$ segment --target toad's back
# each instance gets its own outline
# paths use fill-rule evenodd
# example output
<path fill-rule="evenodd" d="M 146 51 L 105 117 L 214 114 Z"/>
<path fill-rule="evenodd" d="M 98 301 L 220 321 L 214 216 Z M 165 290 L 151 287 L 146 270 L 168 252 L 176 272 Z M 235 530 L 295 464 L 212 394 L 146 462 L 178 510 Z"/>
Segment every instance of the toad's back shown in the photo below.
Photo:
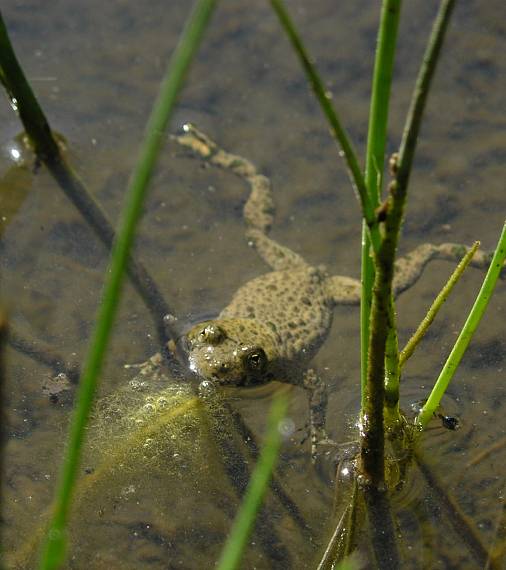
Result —
<path fill-rule="evenodd" d="M 268 326 L 274 331 L 281 345 L 278 349 L 280 355 L 290 361 L 304 362 L 310 360 L 320 347 L 326 337 L 332 322 L 332 308 L 327 297 L 325 282 L 325 275 L 322 270 L 306 266 L 287 270 L 270 272 L 250 281 L 238 289 L 228 306 L 220 314 L 219 318 L 232 318 L 239 317 L 253 320 Z"/>

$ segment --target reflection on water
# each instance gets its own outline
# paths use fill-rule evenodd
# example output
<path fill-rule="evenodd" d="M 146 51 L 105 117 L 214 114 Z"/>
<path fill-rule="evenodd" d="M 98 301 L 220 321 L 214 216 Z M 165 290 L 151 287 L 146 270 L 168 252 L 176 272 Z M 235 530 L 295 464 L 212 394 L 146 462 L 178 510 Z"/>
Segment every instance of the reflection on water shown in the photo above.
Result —
<path fill-rule="evenodd" d="M 33 175 L 26 162 L 26 150 L 19 137 L 15 139 L 10 140 L 2 146 L 1 153 L 5 162 L 5 167 L 2 171 L 0 179 L 0 236 L 4 233 L 4 229 L 12 222 L 30 192 L 32 179 Z M 9 166 L 9 160 L 12 164 Z"/>
<path fill-rule="evenodd" d="M 149 315 L 130 287 L 126 287 L 83 469 L 82 490 L 74 518 L 72 568 L 124 568 L 209 567 L 217 555 L 237 507 L 239 492 L 230 481 L 244 483 L 253 460 L 227 414 L 218 407 L 209 412 L 183 390 L 157 385 L 152 394 L 132 388 L 122 369 L 124 363 L 142 361 L 158 350 Z M 249 158 L 273 179 L 278 210 L 274 236 L 315 264 L 326 263 L 332 274 L 358 275 L 360 231 L 356 204 L 328 131 L 295 60 L 266 3 L 239 2 L 222 2 L 182 95 L 175 122 L 194 121 L 226 147 Z M 62 10 L 57 3 L 38 8 L 27 2 L 6 2 L 3 11 L 20 58 L 55 128 L 68 138 L 72 162 L 114 220 L 117 216 L 147 114 L 163 68 L 189 8 L 186 1 L 141 3 L 97 3 L 93 0 Z M 469 243 L 478 238 L 488 250 L 495 242 L 504 217 L 502 97 L 504 90 L 504 24 L 499 0 L 483 4 L 460 2 L 430 100 L 416 163 L 406 225 L 404 251 L 424 241 Z M 107 255 L 98 240 L 44 171 L 14 164 L 19 124 L 7 101 L 1 109 L 0 195 L 2 295 L 14 325 L 19 324 L 33 337 L 52 344 L 67 360 L 82 361 L 100 293 Z M 138 251 L 184 323 L 202 314 L 217 314 L 240 285 L 266 270 L 245 244 L 241 209 L 247 190 L 225 173 L 204 169 L 168 144 L 154 181 L 137 244 Z M 434 426 L 421 446 L 423 455 L 486 545 L 493 543 L 500 523 L 504 450 L 499 449 L 471 466 L 472 457 L 504 436 L 504 288 L 500 284 L 484 324 L 445 401 L 448 413 L 460 416 L 462 428 L 455 433 Z M 6 390 L 8 431 L 3 519 L 5 548 L 11 554 L 39 527 L 53 492 L 70 409 L 67 398 L 51 403 L 43 392 L 49 370 L 11 349 Z M 289 4 L 360 152 L 363 148 L 367 121 L 369 86 L 378 13 L 376 4 L 294 1 Z M 333 489 L 312 469 L 300 430 L 285 448 L 278 472 L 284 490 L 297 504 L 311 533 L 303 531 L 271 495 L 245 568 L 311 568 L 328 535 Z M 425 500 L 426 481 L 414 467 L 411 485 L 399 510 L 405 543 L 406 567 L 475 568 L 477 559 L 430 496 Z M 353 439 L 358 398 L 358 311 L 342 308 L 337 311 L 334 330 L 315 362 L 330 386 L 329 432 L 338 441 Z M 420 351 L 406 367 L 405 406 L 424 397 L 452 343 L 481 278 L 471 270 L 441 314 Z M 391 150 L 398 140 L 412 84 L 435 6 L 419 0 L 404 5 L 391 118 Z M 401 343 L 409 336 L 451 268 L 442 263 L 430 267 L 417 287 L 399 300 Z M 230 402 L 257 436 L 262 433 L 268 398 L 242 398 L 235 393 Z M 307 419 L 304 395 L 294 390 L 291 411 L 296 430 L 303 429 Z"/>

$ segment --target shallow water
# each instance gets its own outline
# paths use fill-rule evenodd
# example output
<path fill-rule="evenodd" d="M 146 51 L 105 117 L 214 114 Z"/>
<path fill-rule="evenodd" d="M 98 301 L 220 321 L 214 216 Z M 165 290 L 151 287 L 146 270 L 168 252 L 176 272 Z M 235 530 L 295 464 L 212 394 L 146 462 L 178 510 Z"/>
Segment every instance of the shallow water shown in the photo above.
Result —
<path fill-rule="evenodd" d="M 272 235 L 316 264 L 325 263 L 333 273 L 358 276 L 360 236 L 357 204 L 321 113 L 267 3 L 221 2 L 180 99 L 171 129 L 192 120 L 227 149 L 250 158 L 274 183 L 278 219 Z M 129 1 L 104 4 L 92 1 L 71 4 L 56 1 L 42 7 L 29 2 L 5 2 L 3 11 L 16 51 L 54 127 L 67 138 L 72 162 L 112 218 L 116 219 L 157 85 L 187 12 L 189 2 L 151 2 L 149 6 Z M 503 2 L 459 2 L 431 95 L 413 174 L 402 252 L 426 241 L 481 242 L 486 250 L 494 246 L 503 222 L 506 202 L 502 170 L 506 150 L 502 101 L 505 86 L 504 39 L 506 32 Z M 0 204 L 7 212 L 1 243 L 2 296 L 14 327 L 51 344 L 66 358 L 80 362 L 84 356 L 108 258 L 101 244 L 45 171 L 17 170 L 8 173 L 17 182 L 15 199 L 2 192 Z M 137 241 L 137 250 L 183 322 L 219 312 L 240 284 L 266 270 L 243 239 L 241 208 L 246 196 L 242 183 L 226 173 L 204 168 L 168 143 L 160 160 Z M 187 555 L 199 548 L 209 565 L 216 559 L 238 501 L 217 456 L 204 486 L 189 478 L 179 488 L 182 502 L 174 507 L 174 495 L 161 489 L 182 483 L 161 469 L 139 467 L 133 486 L 144 491 L 133 501 L 120 492 L 129 486 L 121 479 L 91 500 L 81 541 L 76 543 L 71 568 L 169 568 L 202 567 L 202 559 Z M 462 429 L 450 433 L 435 423 L 424 444 L 425 456 L 487 545 L 492 543 L 500 521 L 504 476 L 504 447 L 473 464 L 479 453 L 505 437 L 504 392 L 506 290 L 503 281 L 444 401 L 448 413 L 461 417 Z M 40 524 L 53 492 L 69 411 L 68 400 L 51 403 L 41 389 L 50 371 L 8 347 L 6 482 L 3 535 L 8 553 L 20 549 L 20 540 Z M 359 151 L 363 153 L 367 122 L 369 87 L 378 14 L 375 2 L 298 1 L 289 4 Z M 332 490 L 310 466 L 307 443 L 299 446 L 298 437 L 287 443 L 278 474 L 284 488 L 299 507 L 311 530 L 303 532 L 272 497 L 261 526 L 276 529 L 278 542 L 267 543 L 261 531 L 255 535 L 245 568 L 312 568 L 329 532 Z M 329 429 L 335 440 L 349 440 L 359 401 L 358 309 L 339 308 L 332 333 L 314 362 L 330 384 Z M 470 270 L 434 324 L 418 355 L 405 367 L 405 404 L 424 397 L 450 348 L 479 285 L 480 274 Z M 415 567 L 474 568 L 477 561 L 445 520 L 423 500 L 403 517 Z M 100 391 L 103 397 L 113 394 L 130 379 L 122 364 L 143 361 L 158 348 L 150 317 L 137 296 L 127 285 Z M 418 0 L 406 4 L 402 15 L 390 127 L 390 151 L 396 148 L 415 75 L 436 5 Z M 402 344 L 451 270 L 445 262 L 432 263 L 416 287 L 402 296 L 398 308 Z M 234 397 L 231 403 L 258 437 L 262 433 L 270 392 Z M 0 109 L 3 174 L 14 166 L 8 151 L 20 125 L 7 102 Z M 293 389 L 290 413 L 297 429 L 305 427 L 307 406 L 303 392 Z M 424 516 L 445 532 L 420 535 L 415 522 Z M 238 441 L 228 457 L 248 454 Z M 203 459 L 190 454 L 195 466 Z"/>

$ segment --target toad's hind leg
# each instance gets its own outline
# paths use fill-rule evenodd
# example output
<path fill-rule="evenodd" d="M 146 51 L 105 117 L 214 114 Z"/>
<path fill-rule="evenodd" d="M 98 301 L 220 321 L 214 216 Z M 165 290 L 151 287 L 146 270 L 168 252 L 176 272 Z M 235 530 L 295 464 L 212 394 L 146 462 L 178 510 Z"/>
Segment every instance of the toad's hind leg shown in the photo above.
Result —
<path fill-rule="evenodd" d="M 306 267 L 307 264 L 302 257 L 289 249 L 279 244 L 267 235 L 272 226 L 275 211 L 270 180 L 263 175 L 258 173 L 256 167 L 248 160 L 240 156 L 232 154 L 222 149 L 206 135 L 197 129 L 194 125 L 185 124 L 182 133 L 172 138 L 180 145 L 189 149 L 194 153 L 213 165 L 229 171 L 246 181 L 250 187 L 250 193 L 243 210 L 244 218 L 247 226 L 246 235 L 249 244 L 254 247 L 262 259 L 274 270 L 284 270 L 296 267 Z"/>

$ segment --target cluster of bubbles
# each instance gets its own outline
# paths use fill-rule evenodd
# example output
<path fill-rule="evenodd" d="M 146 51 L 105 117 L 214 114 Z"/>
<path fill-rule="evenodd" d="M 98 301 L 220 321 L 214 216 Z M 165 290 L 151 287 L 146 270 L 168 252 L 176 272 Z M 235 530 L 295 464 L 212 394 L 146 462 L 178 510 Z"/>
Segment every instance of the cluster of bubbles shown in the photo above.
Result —
<path fill-rule="evenodd" d="M 190 386 L 168 381 L 163 389 L 157 389 L 144 379 L 135 378 L 118 391 L 101 399 L 96 406 L 88 440 L 97 464 L 104 460 L 117 460 L 122 469 L 129 468 L 138 469 L 142 464 L 154 467 L 163 463 L 178 468 L 199 453 L 204 434 L 197 400 Z"/>

